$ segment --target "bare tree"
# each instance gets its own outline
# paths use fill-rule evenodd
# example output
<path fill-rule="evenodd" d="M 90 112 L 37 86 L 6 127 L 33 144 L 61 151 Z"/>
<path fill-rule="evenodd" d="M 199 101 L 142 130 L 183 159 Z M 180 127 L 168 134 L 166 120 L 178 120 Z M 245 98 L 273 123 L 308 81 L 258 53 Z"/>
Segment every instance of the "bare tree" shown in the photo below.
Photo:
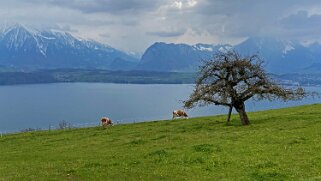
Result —
<path fill-rule="evenodd" d="M 226 106 L 229 108 L 227 122 L 229 122 L 233 107 L 238 112 L 243 125 L 247 125 L 250 123 L 245 109 L 245 102 L 253 97 L 256 100 L 268 99 L 269 100 L 280 99 L 285 101 L 299 99 L 303 98 L 306 94 L 303 88 L 299 87 L 296 89 L 285 88 L 273 82 L 267 75 L 264 70 L 262 65 L 263 61 L 256 55 L 248 56 L 246 57 L 242 56 L 235 51 L 231 50 L 226 52 L 219 52 L 215 54 L 211 60 L 207 61 L 200 67 L 200 71 L 197 79 L 195 88 L 188 100 L 184 101 L 184 108 L 191 108 L 197 105 L 203 106 L 211 104 Z"/>

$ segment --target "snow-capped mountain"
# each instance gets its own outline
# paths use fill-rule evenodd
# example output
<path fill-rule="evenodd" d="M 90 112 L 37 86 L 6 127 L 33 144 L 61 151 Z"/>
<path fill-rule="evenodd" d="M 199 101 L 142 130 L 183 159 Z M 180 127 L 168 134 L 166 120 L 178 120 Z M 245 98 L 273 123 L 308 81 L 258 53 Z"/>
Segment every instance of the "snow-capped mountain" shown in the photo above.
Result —
<path fill-rule="evenodd" d="M 218 45 L 198 44 L 194 45 L 180 44 L 170 44 L 159 42 L 149 47 L 145 52 L 142 57 L 137 69 L 141 70 L 164 71 L 196 71 L 201 63 L 201 60 L 209 59 L 216 51 L 220 50 L 222 51 L 230 49 L 232 47 L 229 45 Z"/>
<path fill-rule="evenodd" d="M 243 54 L 248 55 L 256 53 L 262 57 L 265 63 L 265 66 L 268 71 L 274 73 L 288 73 L 299 72 L 310 65 L 317 61 L 314 51 L 313 53 L 310 48 L 302 45 L 297 41 L 281 40 L 276 38 L 266 37 L 252 37 L 239 44 L 234 47 L 235 49 Z"/>
<path fill-rule="evenodd" d="M 321 45 L 318 43 L 314 43 L 308 46 L 304 46 L 297 41 L 282 40 L 270 37 L 251 37 L 237 45 L 233 46 L 226 44 L 221 45 L 199 44 L 192 45 L 182 44 L 165 43 L 159 42 L 155 43 L 146 50 L 139 61 L 140 54 L 132 53 L 126 53 L 101 43 L 95 41 L 79 39 L 66 32 L 54 30 L 46 30 L 42 31 L 15 24 L 15 26 L 0 28 L 0 68 L 21 69 L 44 69 L 67 68 L 103 69 L 116 70 L 130 70 L 163 71 L 167 72 L 174 71 L 182 72 L 197 71 L 199 65 L 205 60 L 209 59 L 218 51 L 222 52 L 234 49 L 244 55 L 259 54 L 265 62 L 266 71 L 273 73 L 292 73 L 321 72 Z"/>
<path fill-rule="evenodd" d="M 130 55 L 106 45 L 94 41 L 78 39 L 66 32 L 52 30 L 40 31 L 20 25 L 16 25 L 6 28 L 2 28 L 0 31 L 0 66 L 7 67 L 36 69 L 43 68 L 41 69 L 54 68 L 96 68 L 113 69 L 112 64 L 116 61 L 124 61 L 123 65 L 129 62 L 133 64 L 138 61 L 136 58 Z"/>
<path fill-rule="evenodd" d="M 199 44 L 193 45 L 181 44 L 177 44 L 155 43 L 146 50 L 142 57 L 140 64 L 139 64 L 137 69 L 161 71 L 196 71 L 202 59 L 209 59 L 212 55 L 218 51 L 226 51 L 232 49 L 234 49 L 244 55 L 258 54 L 264 61 L 266 70 L 272 73 L 284 73 L 303 72 L 309 69 L 311 72 L 311 65 L 320 65 L 317 67 L 321 67 L 321 61 L 319 57 L 321 57 L 321 45 L 317 43 L 309 46 L 303 46 L 297 41 L 282 40 L 280 39 L 268 37 L 251 37 L 246 40 L 234 46 L 228 45 L 217 45 Z"/>

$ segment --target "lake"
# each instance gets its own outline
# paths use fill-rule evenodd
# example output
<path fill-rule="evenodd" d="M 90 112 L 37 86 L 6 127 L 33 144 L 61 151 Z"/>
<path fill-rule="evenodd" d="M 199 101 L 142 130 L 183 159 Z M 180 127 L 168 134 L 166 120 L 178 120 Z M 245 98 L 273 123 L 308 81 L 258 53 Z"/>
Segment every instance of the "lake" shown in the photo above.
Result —
<path fill-rule="evenodd" d="M 59 83 L 55 84 L 18 85 L 10 86 L 0 86 L 0 133 L 14 132 L 29 128 L 42 129 L 57 128 L 59 123 L 64 120 L 72 125 L 77 127 L 92 126 L 98 125 L 102 116 L 109 116 L 114 122 L 121 123 L 126 123 L 156 120 L 171 119 L 173 109 L 182 109 L 182 101 L 187 99 L 193 89 L 193 85 L 179 84 L 175 85 L 167 84 L 151 84 L 147 85 L 127 84 L 87 83 Z M 253 111 L 271 109 L 321 102 L 321 98 L 307 98 L 300 101 L 283 102 L 277 101 L 272 102 L 266 101 L 257 102 L 251 101 L 247 103 L 247 111 Z M 227 109 L 220 106 L 207 106 L 209 107 L 195 108 L 188 111 L 190 117 L 221 114 L 227 114 Z M 321 92 L 321 87 L 307 87 L 306 91 L 314 91 Z"/>

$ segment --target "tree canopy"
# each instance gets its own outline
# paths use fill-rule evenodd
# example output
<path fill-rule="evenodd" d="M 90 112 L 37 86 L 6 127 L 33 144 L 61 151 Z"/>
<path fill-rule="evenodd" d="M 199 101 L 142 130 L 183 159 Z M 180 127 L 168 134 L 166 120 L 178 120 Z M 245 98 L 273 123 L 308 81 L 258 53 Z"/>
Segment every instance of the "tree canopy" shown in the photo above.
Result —
<path fill-rule="evenodd" d="M 259 100 L 266 99 L 271 100 L 280 99 L 285 101 L 299 99 L 303 98 L 306 94 L 303 88 L 299 87 L 295 89 L 291 88 L 286 88 L 280 85 L 279 85 L 269 78 L 263 67 L 263 62 L 258 55 L 242 56 L 234 50 L 232 50 L 225 52 L 219 52 L 214 55 L 212 59 L 205 61 L 203 65 L 201 66 L 193 93 L 190 96 L 188 100 L 184 101 L 184 108 L 191 108 L 197 105 L 202 106 L 212 104 L 225 106 L 229 107 L 229 111 L 227 121 L 229 121 L 233 107 L 238 112 L 243 125 L 247 125 L 250 123 L 245 110 L 245 102 L 251 98 L 255 98 L 255 100 Z"/>

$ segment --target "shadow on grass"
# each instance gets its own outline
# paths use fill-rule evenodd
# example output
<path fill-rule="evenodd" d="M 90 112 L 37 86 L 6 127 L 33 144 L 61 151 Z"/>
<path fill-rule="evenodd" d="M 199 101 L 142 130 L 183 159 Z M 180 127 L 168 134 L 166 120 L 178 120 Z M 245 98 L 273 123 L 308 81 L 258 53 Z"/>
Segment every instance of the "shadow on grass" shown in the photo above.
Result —
<path fill-rule="evenodd" d="M 152 140 L 158 140 L 168 137 L 166 135 L 162 135 L 155 138 L 150 139 Z"/>
<path fill-rule="evenodd" d="M 148 156 L 148 157 L 152 158 L 154 163 L 159 163 L 165 161 L 169 155 L 169 152 L 163 149 L 159 149 L 161 150 L 157 150 L 149 153 Z"/>
<path fill-rule="evenodd" d="M 146 143 L 147 142 L 141 139 L 136 139 L 129 142 L 129 143 L 133 145 L 141 145 Z"/>
<path fill-rule="evenodd" d="M 213 145 L 211 144 L 199 144 L 201 145 L 197 145 L 193 146 L 194 151 L 198 152 L 202 152 L 211 153 L 213 152 Z"/>
<path fill-rule="evenodd" d="M 265 172 L 261 171 L 255 171 L 250 174 L 251 175 L 249 176 L 255 180 L 263 181 L 266 180 L 284 180 L 288 177 L 284 174 L 280 173 L 276 171 Z"/>

